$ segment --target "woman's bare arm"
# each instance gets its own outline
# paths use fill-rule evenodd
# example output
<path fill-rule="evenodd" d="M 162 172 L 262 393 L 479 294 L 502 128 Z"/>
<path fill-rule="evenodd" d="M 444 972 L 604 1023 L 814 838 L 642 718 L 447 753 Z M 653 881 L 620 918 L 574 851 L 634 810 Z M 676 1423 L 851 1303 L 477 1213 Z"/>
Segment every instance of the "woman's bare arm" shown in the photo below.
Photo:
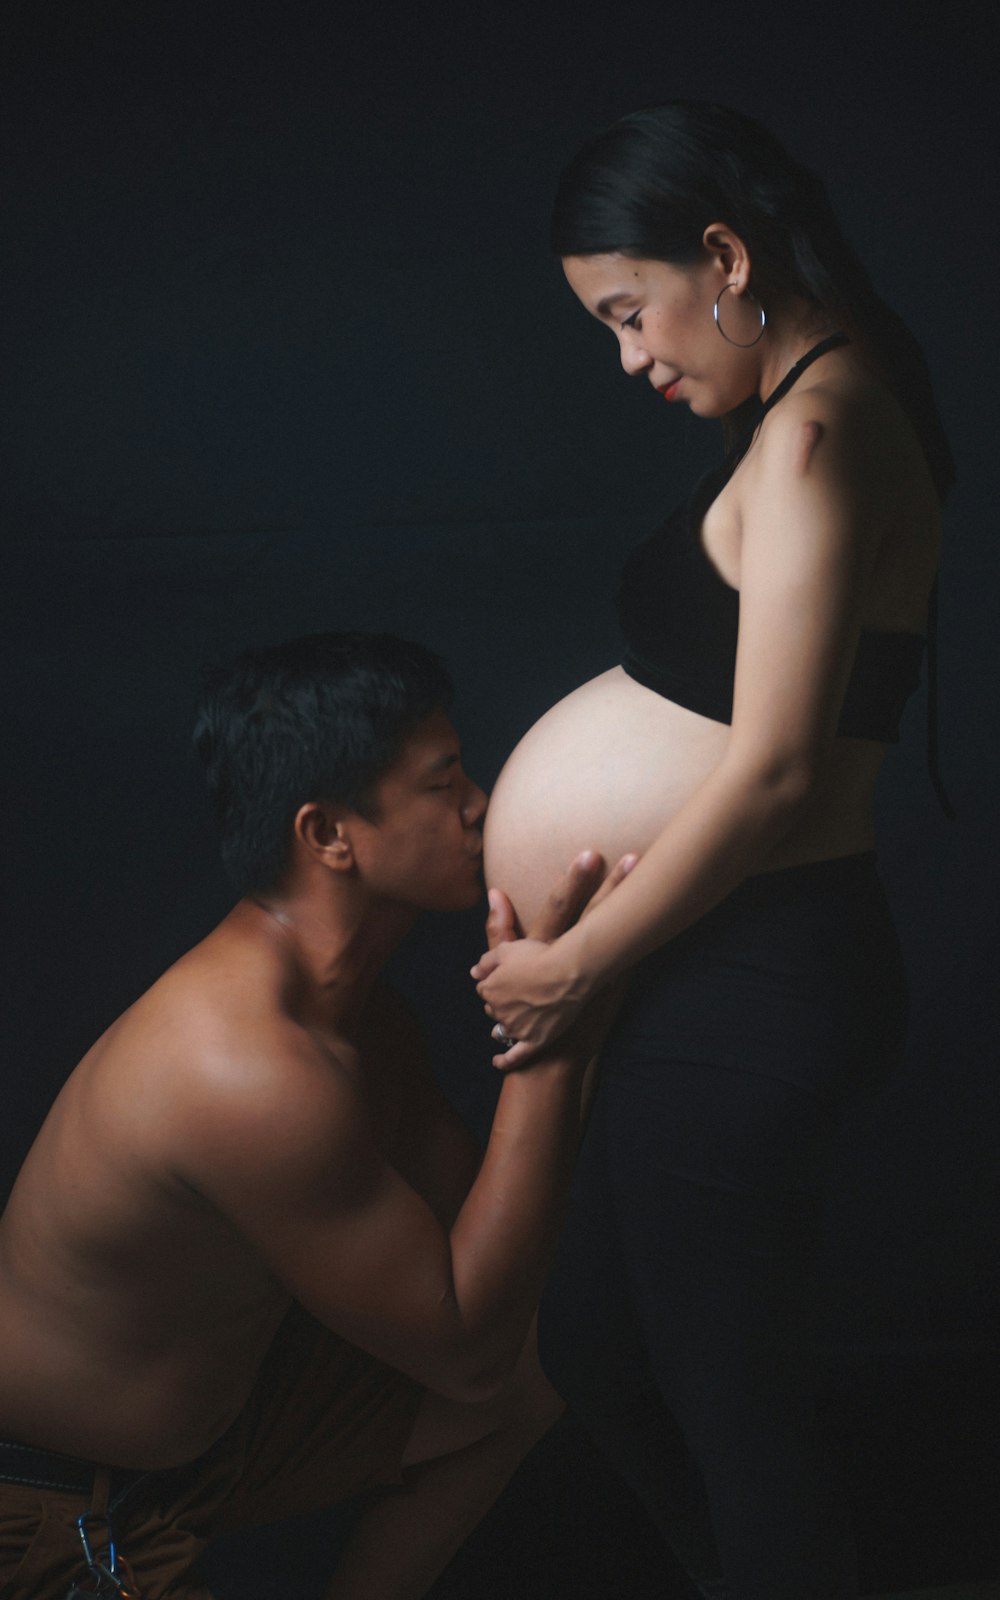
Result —
<path fill-rule="evenodd" d="M 874 494 L 851 423 L 823 390 L 789 397 L 757 444 L 752 479 L 744 495 L 740 583 L 740 626 L 731 735 L 722 761 L 654 841 L 616 897 L 547 948 L 527 941 L 486 954 L 473 970 L 481 997 L 521 1044 L 506 1061 L 513 1066 L 556 1037 L 592 993 L 710 910 L 765 861 L 794 825 L 821 782 L 860 631 L 862 598 L 878 548 L 880 518 L 872 513 Z"/>

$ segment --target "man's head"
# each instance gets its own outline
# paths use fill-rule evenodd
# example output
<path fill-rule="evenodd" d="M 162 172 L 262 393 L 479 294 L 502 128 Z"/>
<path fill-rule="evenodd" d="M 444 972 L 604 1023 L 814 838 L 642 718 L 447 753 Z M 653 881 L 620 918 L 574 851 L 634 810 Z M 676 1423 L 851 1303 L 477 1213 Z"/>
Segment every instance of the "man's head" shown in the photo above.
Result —
<path fill-rule="evenodd" d="M 228 875 L 240 894 L 275 889 L 288 877 L 296 833 L 314 842 L 322 856 L 325 834 L 338 814 L 350 816 L 364 847 L 380 830 L 386 800 L 398 809 L 400 779 L 412 788 L 421 782 L 420 754 L 428 768 L 427 793 L 446 793 L 442 785 L 462 779 L 471 793 L 454 796 L 458 810 L 475 811 L 475 819 L 459 825 L 467 829 L 478 823 L 485 801 L 461 772 L 455 736 L 443 711 L 452 697 L 452 682 L 442 661 L 422 646 L 388 635 L 317 634 L 241 654 L 231 665 L 214 671 L 207 680 L 195 731 L 195 747 L 205 767 L 222 835 L 222 856 Z"/>

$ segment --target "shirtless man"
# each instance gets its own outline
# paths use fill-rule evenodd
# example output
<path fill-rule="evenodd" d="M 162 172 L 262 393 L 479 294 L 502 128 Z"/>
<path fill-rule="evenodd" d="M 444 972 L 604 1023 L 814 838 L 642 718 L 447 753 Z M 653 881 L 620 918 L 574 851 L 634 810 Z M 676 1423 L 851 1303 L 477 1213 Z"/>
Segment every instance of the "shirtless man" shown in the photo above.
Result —
<path fill-rule="evenodd" d="M 421 910 L 469 908 L 479 898 L 483 792 L 463 773 L 457 737 L 444 711 L 451 687 L 437 658 L 389 636 L 323 635 L 246 655 L 209 687 L 196 736 L 222 825 L 224 859 L 242 897 L 231 913 L 105 1032 L 66 1082 L 28 1155 L 0 1224 L 0 1454 L 0 1595 L 5 1600 L 63 1600 L 75 1582 L 91 1593 L 112 1558 L 105 1512 L 118 1540 L 116 1578 L 143 1600 L 209 1597 L 189 1568 L 209 1537 L 372 1490 L 326 1592 L 329 1600 L 405 1600 L 422 1595 L 561 1407 L 537 1367 L 532 1324 L 575 1154 L 584 1064 L 597 1039 L 593 1019 L 522 1072 L 507 1074 L 483 1160 L 434 1084 L 413 1021 L 380 970 Z M 554 893 L 532 933 L 555 938 L 596 890 L 601 862 L 583 856 Z M 512 911 L 500 896 L 491 910 L 491 940 L 514 936 Z M 95 1566 L 88 1574 L 76 1521 L 82 1514 Z"/>

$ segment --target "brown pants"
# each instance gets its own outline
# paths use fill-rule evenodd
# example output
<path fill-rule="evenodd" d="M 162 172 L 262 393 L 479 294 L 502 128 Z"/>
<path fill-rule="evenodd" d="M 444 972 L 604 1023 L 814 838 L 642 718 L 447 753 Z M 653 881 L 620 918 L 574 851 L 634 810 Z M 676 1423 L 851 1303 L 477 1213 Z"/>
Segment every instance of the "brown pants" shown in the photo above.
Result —
<path fill-rule="evenodd" d="M 329 1506 L 371 1489 L 401 1482 L 400 1463 L 424 1391 L 414 1382 L 332 1335 L 295 1307 L 279 1330 L 243 1412 L 231 1428 L 199 1459 L 175 1470 L 152 1473 L 129 1493 L 113 1519 L 116 1536 L 144 1600 L 212 1600 L 207 1589 L 190 1576 L 191 1565 L 212 1537 Z M 91 1507 L 87 1496 L 0 1482 L 0 1600 L 63 1600 L 72 1582 L 87 1579 L 75 1519 Z"/>

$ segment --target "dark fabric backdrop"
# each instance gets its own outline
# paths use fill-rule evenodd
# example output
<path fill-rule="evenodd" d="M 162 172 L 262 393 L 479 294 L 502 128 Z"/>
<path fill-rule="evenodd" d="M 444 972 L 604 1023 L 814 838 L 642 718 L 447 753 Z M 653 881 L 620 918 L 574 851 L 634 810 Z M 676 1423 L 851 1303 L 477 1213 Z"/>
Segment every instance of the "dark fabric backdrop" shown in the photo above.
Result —
<path fill-rule="evenodd" d="M 822 174 L 878 285 L 923 341 L 957 457 L 960 481 L 949 506 L 941 592 L 941 714 L 944 769 L 959 821 L 944 823 L 924 773 L 924 696 L 911 706 L 881 792 L 881 857 L 913 976 L 914 1016 L 909 1062 L 880 1111 L 846 1148 L 830 1238 L 829 1344 L 856 1370 L 931 1354 L 970 1374 L 995 1333 L 997 876 L 992 828 L 997 780 L 995 487 L 996 131 L 987 7 L 700 5 L 631 0 L 593 14 L 577 6 L 368 5 L 8 1 L 5 23 L 3 380 L 5 844 L 4 1179 L 10 1179 L 54 1090 L 95 1035 L 229 904 L 188 740 L 201 663 L 250 643 L 326 627 L 386 628 L 424 639 L 452 661 L 468 768 L 488 786 L 516 738 L 555 698 L 617 658 L 611 596 L 622 557 L 720 448 L 717 432 L 624 381 L 611 341 L 575 305 L 545 244 L 555 174 L 584 136 L 635 105 L 674 94 L 721 99 L 760 117 Z M 398 973 L 427 1022 L 448 1093 L 482 1132 L 495 1090 L 482 1023 L 465 972 L 482 939 L 479 915 L 429 921 L 398 959 Z"/>

